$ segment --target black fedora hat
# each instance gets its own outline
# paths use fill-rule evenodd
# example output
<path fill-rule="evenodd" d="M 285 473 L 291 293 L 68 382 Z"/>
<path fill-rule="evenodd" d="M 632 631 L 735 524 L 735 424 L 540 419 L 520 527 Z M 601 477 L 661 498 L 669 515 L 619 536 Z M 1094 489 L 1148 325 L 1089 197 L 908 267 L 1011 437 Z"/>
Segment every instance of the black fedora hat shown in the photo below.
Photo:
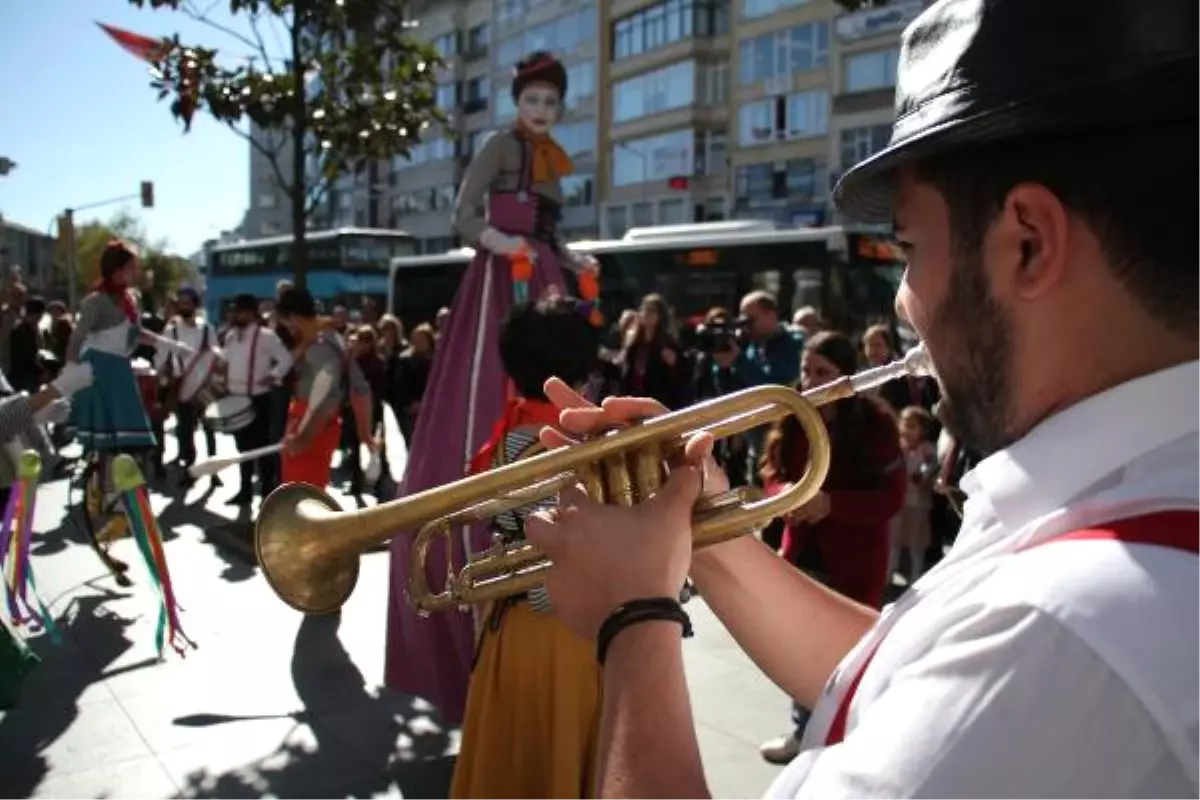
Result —
<path fill-rule="evenodd" d="M 892 217 L 892 189 L 896 169 L 924 156 L 1010 140 L 1089 131 L 1194 123 L 1198 120 L 1197 30 L 1200 17 L 1197 0 L 940 0 L 916 18 L 904 32 L 898 67 L 893 133 L 888 147 L 847 170 L 834 190 L 834 202 L 845 216 L 865 222 L 889 222 Z"/>

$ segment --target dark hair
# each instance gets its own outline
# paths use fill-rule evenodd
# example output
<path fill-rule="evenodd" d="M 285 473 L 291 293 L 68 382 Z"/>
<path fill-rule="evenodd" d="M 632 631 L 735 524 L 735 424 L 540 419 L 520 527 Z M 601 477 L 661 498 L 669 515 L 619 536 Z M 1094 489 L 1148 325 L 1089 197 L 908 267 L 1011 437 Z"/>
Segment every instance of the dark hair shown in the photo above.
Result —
<path fill-rule="evenodd" d="M 47 308 L 47 304 L 43 297 L 35 295 L 25 300 L 24 307 L 24 315 L 36 314 L 40 316 L 46 312 Z"/>
<path fill-rule="evenodd" d="M 552 297 L 543 299 L 535 304 L 522 304 L 514 307 L 503 324 L 499 341 L 499 349 L 504 370 L 522 397 L 534 400 L 546 400 L 542 386 L 549 377 L 557 377 L 574 387 L 587 380 L 596 364 L 599 345 L 599 332 L 585 317 L 577 299 L 570 297 Z"/>
<path fill-rule="evenodd" d="M 1198 170 L 1195 121 L 1152 128 L 1132 128 L 1114 132 L 1088 131 L 1045 138 L 1015 140 L 987 147 L 976 147 L 920 159 L 915 168 L 916 179 L 937 189 L 949 208 L 953 248 L 960 253 L 978 252 L 986 232 L 1012 188 L 1029 181 L 1044 186 L 1086 223 L 1098 240 L 1109 267 L 1147 314 L 1171 330 L 1195 336 L 1200 317 L 1197 301 L 1200 283 L 1195 265 L 1196 235 L 1190 224 L 1200 213 L 1195 177 Z"/>
<path fill-rule="evenodd" d="M 548 52 L 536 51 L 515 64 L 511 90 L 513 101 L 517 101 L 522 91 L 532 83 L 545 83 L 557 88 L 561 100 L 565 102 L 567 95 L 568 82 L 566 69 L 561 62 Z"/>
<path fill-rule="evenodd" d="M 315 318 L 317 314 L 315 301 L 309 290 L 292 287 L 285 290 L 280 295 L 276 305 L 276 311 L 280 317 L 293 316 L 310 319 Z"/>
<path fill-rule="evenodd" d="M 882 480 L 879 465 L 870 453 L 873 439 L 885 425 L 894 436 L 898 417 L 885 403 L 870 395 L 859 395 L 836 402 L 837 416 L 828 426 L 833 446 L 830 473 L 843 477 L 847 484 L 837 488 L 866 490 L 878 488 Z M 795 449 L 808 447 L 799 423 L 790 415 L 772 426 L 765 439 L 759 474 L 764 478 L 788 481 L 800 480 L 802 474 L 792 474 L 790 453 Z M 828 360 L 844 375 L 852 375 L 857 369 L 857 352 L 848 336 L 836 331 L 820 331 L 806 342 L 804 352 L 819 355 Z"/>
<path fill-rule="evenodd" d="M 114 238 L 108 242 L 100 256 L 100 274 L 102 279 L 107 280 L 111 279 L 114 274 L 129 264 L 135 258 L 135 254 L 125 242 Z"/>

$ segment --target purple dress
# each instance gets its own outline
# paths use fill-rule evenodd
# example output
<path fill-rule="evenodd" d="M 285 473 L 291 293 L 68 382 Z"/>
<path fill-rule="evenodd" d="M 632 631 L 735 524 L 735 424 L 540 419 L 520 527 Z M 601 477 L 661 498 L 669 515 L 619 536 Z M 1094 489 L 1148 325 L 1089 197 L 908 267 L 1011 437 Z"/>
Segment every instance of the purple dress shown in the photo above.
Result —
<path fill-rule="evenodd" d="M 513 303 L 513 284 L 509 259 L 478 249 L 452 304 L 448 327 L 441 334 L 411 445 L 405 476 L 398 495 L 402 497 L 460 479 L 467 473 L 471 457 L 485 444 L 508 399 L 507 379 L 500 360 L 498 343 L 501 325 Z M 397 532 L 391 542 L 391 571 L 385 680 L 390 688 L 424 698 L 436 706 L 444 724 L 457 725 L 462 721 L 475 645 L 475 625 L 472 611 L 444 610 L 423 618 L 415 613 L 405 597 L 412 568 L 411 547 L 415 531 Z M 488 226 L 509 235 L 525 237 L 537 254 L 528 297 L 537 299 L 550 285 L 564 290 L 561 258 L 553 236 L 559 205 L 535 194 L 531 187 L 531 147 L 519 141 L 521 152 L 516 191 L 490 190 L 486 206 Z M 453 562 L 458 569 L 464 563 L 465 553 L 478 553 L 492 543 L 486 525 L 481 524 L 458 530 L 451 536 Z M 432 591 L 441 591 L 447 571 L 444 539 L 431 546 L 425 575 Z"/>

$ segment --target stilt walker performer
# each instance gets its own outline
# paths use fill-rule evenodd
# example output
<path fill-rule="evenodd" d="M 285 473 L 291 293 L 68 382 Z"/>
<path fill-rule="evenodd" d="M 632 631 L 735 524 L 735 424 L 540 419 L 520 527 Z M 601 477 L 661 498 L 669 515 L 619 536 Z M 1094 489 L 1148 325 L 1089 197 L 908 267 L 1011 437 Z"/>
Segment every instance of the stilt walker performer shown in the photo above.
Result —
<path fill-rule="evenodd" d="M 572 172 L 569 156 L 549 134 L 564 112 L 568 76 L 561 62 L 548 53 L 538 52 L 519 62 L 514 69 L 512 96 L 517 108 L 517 124 L 488 138 L 471 163 L 459 191 L 454 222 L 457 233 L 477 251 L 455 298 L 447 326 L 443 330 L 415 430 L 401 496 L 460 479 L 506 406 L 508 391 L 497 345 L 501 324 L 512 304 L 539 298 L 549 286 L 564 289 L 564 266 L 584 278 L 582 282 L 595 288 L 595 260 L 573 256 L 558 233 L 562 199 L 561 178 Z M 473 613 L 451 611 L 420 619 L 407 604 L 404 591 L 410 571 L 409 537 L 399 530 L 392 541 L 392 569 L 385 678 L 389 687 L 430 700 L 447 724 L 461 723 L 474 647 Z M 486 526 L 464 528 L 451 556 L 455 564 L 489 544 Z M 426 565 L 431 582 L 445 578 L 445 554 L 433 550 Z"/>

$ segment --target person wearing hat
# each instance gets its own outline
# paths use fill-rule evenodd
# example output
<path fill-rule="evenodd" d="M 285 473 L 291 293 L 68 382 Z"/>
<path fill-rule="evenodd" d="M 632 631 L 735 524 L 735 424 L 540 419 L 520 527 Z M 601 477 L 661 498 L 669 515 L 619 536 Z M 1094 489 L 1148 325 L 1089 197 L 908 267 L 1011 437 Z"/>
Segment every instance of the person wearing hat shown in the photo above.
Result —
<path fill-rule="evenodd" d="M 554 563 L 545 575 L 549 599 L 566 624 L 594 641 L 605 670 L 597 795 L 699 797 L 708 793 L 684 674 L 681 637 L 691 626 L 674 598 L 689 573 L 705 601 L 766 676 L 813 712 L 795 757 L 768 791 L 771 797 L 1197 797 L 1198 742 L 1200 451 L 1200 308 L 1194 222 L 1200 212 L 1197 184 L 1198 4 L 1192 0 L 940 0 L 905 30 L 898 65 L 895 122 L 890 146 L 846 172 L 834 193 L 842 214 L 869 222 L 891 222 L 908 261 L 896 308 L 927 345 L 942 391 L 940 414 L 950 433 L 986 456 L 961 482 L 967 496 L 961 533 L 947 557 L 880 613 L 817 586 L 748 535 L 693 553 L 690 521 L 698 496 L 723 491 L 726 481 L 708 457 L 712 440 L 697 435 L 657 496 L 633 507 L 599 506 L 571 487 L 561 492 L 557 514 L 530 518 L 524 532 Z M 561 408 L 560 427 L 579 437 L 662 410 L 642 399 L 610 399 L 595 409 L 557 382 L 546 393 Z M 542 444 L 560 446 L 566 438 L 545 429 Z"/>
<path fill-rule="evenodd" d="M 288 288 L 279 295 L 276 313 L 294 338 L 298 378 L 296 392 L 289 405 L 281 464 L 282 482 L 303 482 L 324 490 L 329 486 L 332 456 L 340 441 L 342 420 L 339 411 L 348 392 L 352 408 L 360 409 L 366 404 L 368 411 L 365 420 L 359 412 L 352 415 L 359 428 L 360 440 L 373 448 L 377 447 L 369 425 L 370 388 L 356 362 L 348 358 L 335 333 L 318 317 L 316 302 L 308 289 Z"/>
<path fill-rule="evenodd" d="M 210 324 L 199 315 L 201 300 L 199 293 L 190 286 L 184 286 L 177 292 L 174 317 L 168 321 L 162 333 L 164 339 L 183 344 L 192 351 L 191 355 L 183 355 L 167 346 L 159 346 L 156 351 L 155 366 L 159 373 L 168 376 L 170 394 L 177 398 L 183 380 L 192 370 L 200 368 L 199 355 L 218 347 L 217 334 Z M 187 485 L 193 482 L 186 471 L 197 459 L 195 440 L 197 426 L 203 429 L 206 451 L 209 458 L 216 455 L 215 432 L 203 421 L 204 409 L 195 399 L 188 402 L 174 403 L 177 423 L 175 433 L 178 446 L 177 461 L 183 475 L 182 482 Z M 213 485 L 222 485 L 219 476 L 213 475 Z"/>
<path fill-rule="evenodd" d="M 231 395 L 249 397 L 253 411 L 253 421 L 234 434 L 239 453 L 271 445 L 272 390 L 281 385 L 292 366 L 292 356 L 272 330 L 260 324 L 258 298 L 250 294 L 238 294 L 233 301 L 231 327 L 222 336 L 226 388 Z M 240 490 L 226 502 L 237 505 L 247 505 L 253 500 L 253 478 L 257 468 L 260 488 L 264 496 L 277 485 L 277 460 L 270 456 L 240 464 Z"/>

